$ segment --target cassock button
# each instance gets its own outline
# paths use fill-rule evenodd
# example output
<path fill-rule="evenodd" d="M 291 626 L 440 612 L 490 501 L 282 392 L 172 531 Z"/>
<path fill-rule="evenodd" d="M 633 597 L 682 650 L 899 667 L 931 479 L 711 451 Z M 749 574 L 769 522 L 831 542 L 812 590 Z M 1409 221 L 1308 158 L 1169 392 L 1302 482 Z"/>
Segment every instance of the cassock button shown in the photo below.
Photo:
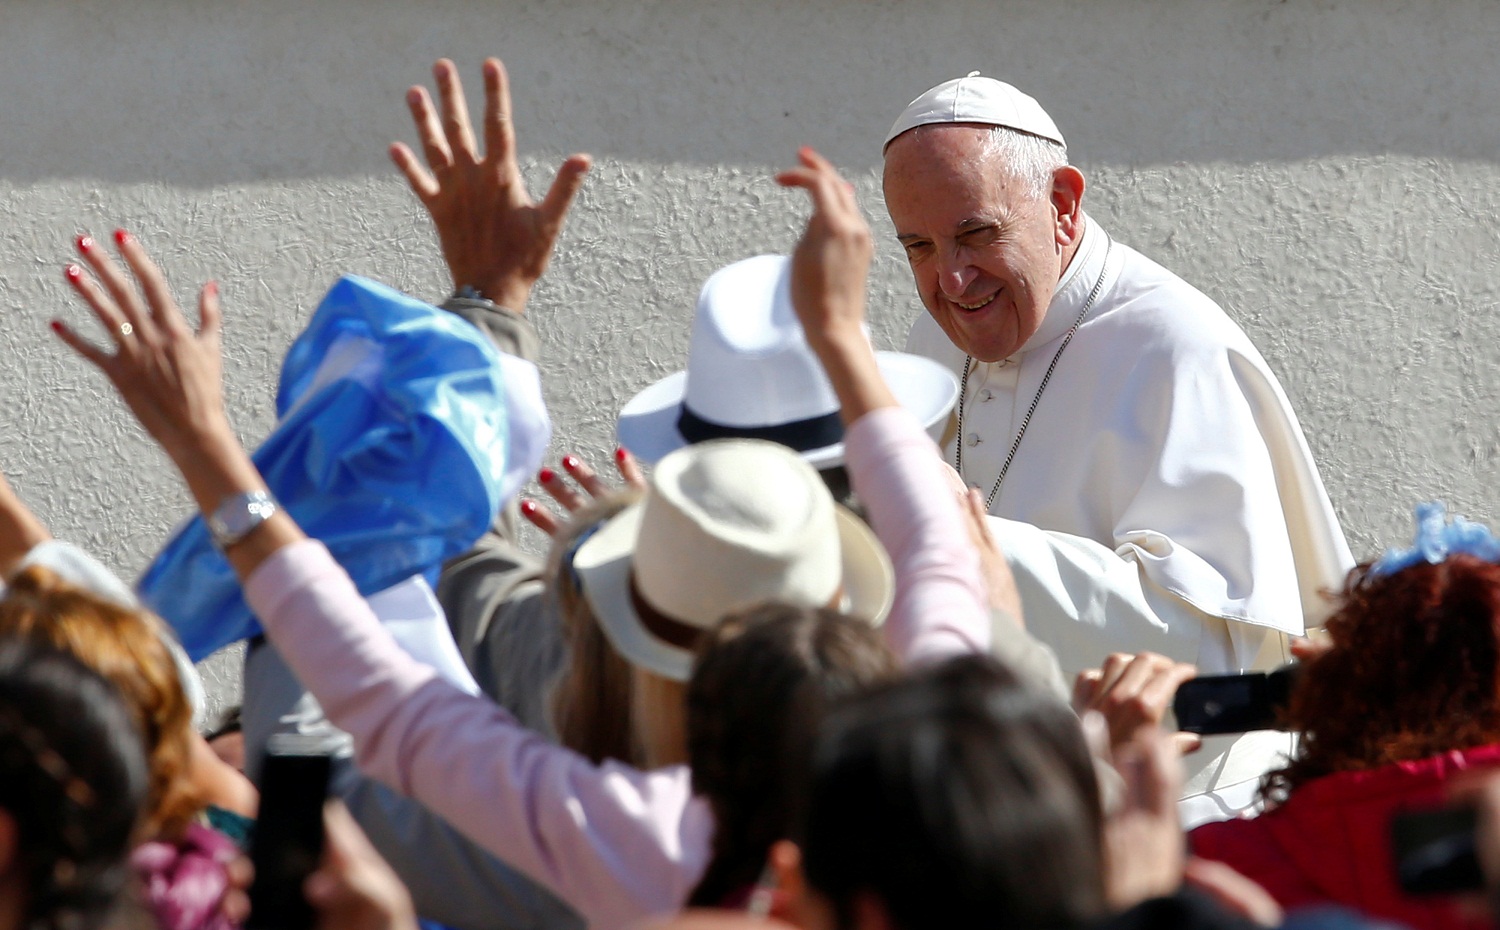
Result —
<path fill-rule="evenodd" d="M 988 388 L 983 388 L 979 394 L 978 399 L 981 403 L 988 402 L 994 398 L 994 391 Z"/>
<path fill-rule="evenodd" d="M 982 440 L 979 434 L 971 432 L 967 438 L 967 445 L 973 447 L 981 444 Z"/>

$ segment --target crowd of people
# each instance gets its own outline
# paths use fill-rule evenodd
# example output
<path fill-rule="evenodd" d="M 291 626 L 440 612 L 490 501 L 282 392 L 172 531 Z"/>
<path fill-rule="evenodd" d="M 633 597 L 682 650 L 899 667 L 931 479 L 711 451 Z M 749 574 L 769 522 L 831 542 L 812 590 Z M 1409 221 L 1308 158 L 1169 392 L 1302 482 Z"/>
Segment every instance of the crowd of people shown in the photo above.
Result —
<path fill-rule="evenodd" d="M 1289 401 L 1254 346 L 1211 299 L 1110 235 L 1082 210 L 1086 184 L 1051 116 L 1015 87 L 974 74 L 932 87 L 902 110 L 885 141 L 884 197 L 923 305 L 905 352 L 875 352 L 868 337 L 865 290 L 874 241 L 849 182 L 810 148 L 775 178 L 812 205 L 790 255 L 751 257 L 715 272 L 698 298 L 686 368 L 640 391 L 620 412 L 612 481 L 574 452 L 538 472 L 548 424 L 533 363 L 543 345 L 528 305 L 591 162 L 571 155 L 536 202 L 519 172 L 506 71 L 489 59 L 477 126 L 451 61 L 408 95 L 421 152 L 398 142 L 390 154 L 432 219 L 456 291 L 427 307 L 355 280 L 334 289 L 428 334 L 466 359 L 442 406 L 489 397 L 500 413 L 444 425 L 480 478 L 420 471 L 393 513 L 456 512 L 456 486 L 474 488 L 484 535 L 435 519 L 420 542 L 363 496 L 359 533 L 325 533 L 341 484 L 291 487 L 286 458 L 338 457 L 313 430 L 308 394 L 289 395 L 273 453 L 243 448 L 222 403 L 219 288 L 203 285 L 192 322 L 137 236 L 80 237 L 64 276 L 110 339 L 104 347 L 57 320 L 57 336 L 103 374 L 181 475 L 201 512 L 134 590 L 77 547 L 58 541 L 0 478 L 0 927 L 267 927 L 248 851 L 272 832 L 262 759 L 280 739 L 317 736 L 332 756 L 322 855 L 300 888 L 319 927 L 577 928 L 786 926 L 832 930 L 1004 927 L 1488 926 L 1499 883 L 1500 693 L 1500 539 L 1434 505 L 1419 508 L 1416 542 L 1355 566 Z M 1203 735 L 1176 732 L 1171 707 L 1183 684 L 1203 674 L 1250 676 L 1297 662 L 1275 730 Z M 377 328 L 331 343 L 288 383 L 374 394 L 385 377 L 428 383 L 451 374 L 405 360 Z M 1470 895 L 1415 892 L 1391 821 L 1446 805 L 1470 814 L 1456 837 Z M 242 707 L 230 721 L 209 722 L 191 658 L 213 626 L 250 633 Z M 387 428 L 369 447 L 389 476 L 425 447 Z M 552 537 L 545 559 L 518 545 L 521 519 Z M 233 598 L 182 589 L 182 577 L 211 579 L 216 565 Z M 516 498 L 510 475 L 535 473 L 550 502 Z"/>

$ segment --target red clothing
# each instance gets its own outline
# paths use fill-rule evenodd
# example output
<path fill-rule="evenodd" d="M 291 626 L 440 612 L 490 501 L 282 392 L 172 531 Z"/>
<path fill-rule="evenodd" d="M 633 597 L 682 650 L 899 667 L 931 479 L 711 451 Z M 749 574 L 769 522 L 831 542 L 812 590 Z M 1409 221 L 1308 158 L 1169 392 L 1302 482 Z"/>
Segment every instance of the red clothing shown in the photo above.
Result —
<path fill-rule="evenodd" d="M 1447 780 L 1467 770 L 1500 765 L 1500 744 L 1364 771 L 1333 774 L 1302 785 L 1283 805 L 1253 818 L 1205 824 L 1189 832 L 1192 851 L 1201 857 L 1222 861 L 1258 882 L 1286 908 L 1315 903 L 1335 902 L 1376 917 L 1398 921 L 1418 930 L 1450 930 L 1492 927 L 1487 921 L 1466 919 L 1447 897 L 1418 898 L 1403 894 L 1397 886 L 1389 835 L 1390 815 L 1402 809 L 1442 804 Z"/>

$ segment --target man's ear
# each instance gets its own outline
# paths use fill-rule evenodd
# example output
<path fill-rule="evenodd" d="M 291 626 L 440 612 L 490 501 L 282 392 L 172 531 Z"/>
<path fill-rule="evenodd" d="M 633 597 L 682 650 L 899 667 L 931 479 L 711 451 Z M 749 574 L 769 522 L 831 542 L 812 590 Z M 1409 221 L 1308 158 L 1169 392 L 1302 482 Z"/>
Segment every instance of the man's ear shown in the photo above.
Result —
<path fill-rule="evenodd" d="M 1082 233 L 1083 215 L 1081 204 L 1086 185 L 1083 174 L 1074 166 L 1068 165 L 1054 171 L 1051 204 L 1056 215 L 1056 240 L 1058 247 L 1065 248 L 1076 243 Z"/>

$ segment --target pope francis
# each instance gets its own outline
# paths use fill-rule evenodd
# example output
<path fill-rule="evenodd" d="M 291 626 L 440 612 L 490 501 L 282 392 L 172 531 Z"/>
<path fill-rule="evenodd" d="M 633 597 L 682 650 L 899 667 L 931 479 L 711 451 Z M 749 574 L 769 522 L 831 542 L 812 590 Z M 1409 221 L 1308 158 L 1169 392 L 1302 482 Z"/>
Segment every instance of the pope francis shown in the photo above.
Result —
<path fill-rule="evenodd" d="M 1159 265 L 1115 239 L 1083 211 L 1085 176 L 1068 162 L 1064 137 L 1036 100 L 995 79 L 972 75 L 936 86 L 909 104 L 886 137 L 883 184 L 888 210 L 927 312 L 912 327 L 906 349 L 949 365 L 962 385 L 945 452 L 964 480 L 987 496 L 993 532 L 1012 563 L 1032 633 L 1053 647 L 1068 674 L 1099 665 L 1108 653 L 1152 650 L 1196 665 L 1206 674 L 1268 668 L 1286 661 L 1285 639 L 1322 619 L 1324 590 L 1338 587 L 1353 561 L 1288 399 L 1256 348 L 1214 301 Z M 1258 778 L 1290 747 L 1285 734 L 1255 733 L 1211 740 L 1192 758 L 1181 812 L 1188 823 L 1222 818 L 1251 805 Z"/>

